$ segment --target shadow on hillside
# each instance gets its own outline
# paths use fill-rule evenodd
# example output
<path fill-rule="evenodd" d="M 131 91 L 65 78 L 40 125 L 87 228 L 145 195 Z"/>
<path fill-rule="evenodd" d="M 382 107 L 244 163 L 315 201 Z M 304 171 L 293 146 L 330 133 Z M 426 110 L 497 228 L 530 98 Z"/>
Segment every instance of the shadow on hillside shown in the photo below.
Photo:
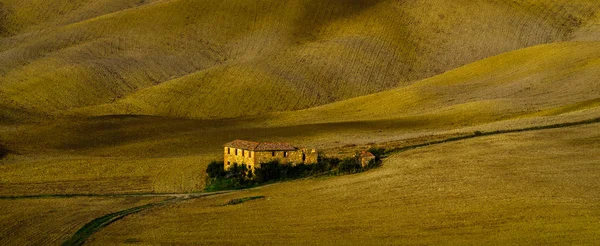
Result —
<path fill-rule="evenodd" d="M 9 154 L 9 152 L 8 147 L 7 149 L 4 145 L 0 144 L 0 159 L 2 159 Z"/>
<path fill-rule="evenodd" d="M 193 153 L 221 152 L 221 144 L 236 139 L 246 139 L 258 141 L 284 141 L 295 142 L 299 139 L 306 139 L 325 134 L 347 134 L 369 136 L 375 132 L 386 131 L 392 129 L 414 129 L 433 124 L 422 120 L 406 119 L 329 123 L 276 127 L 261 127 L 259 121 L 248 119 L 196 120 L 149 116 L 121 115 L 123 116 L 107 116 L 56 122 L 46 126 L 32 128 L 26 131 L 24 137 L 14 138 L 15 146 L 25 146 L 29 149 L 47 149 L 71 151 L 83 150 L 92 151 L 96 149 L 140 145 L 148 145 L 159 152 L 152 154 L 157 156 L 178 155 Z"/>

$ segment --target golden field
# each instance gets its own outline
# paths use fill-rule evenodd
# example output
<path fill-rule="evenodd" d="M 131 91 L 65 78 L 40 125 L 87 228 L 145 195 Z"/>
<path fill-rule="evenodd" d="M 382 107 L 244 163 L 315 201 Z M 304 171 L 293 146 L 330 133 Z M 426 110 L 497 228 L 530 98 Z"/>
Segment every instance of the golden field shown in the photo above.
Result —
<path fill-rule="evenodd" d="M 222 144 L 235 139 L 290 142 L 298 146 L 319 148 L 324 155 L 344 157 L 372 146 L 398 148 L 482 132 L 519 129 L 600 119 L 600 5 L 597 1 L 489 0 L 476 1 L 292 0 L 288 1 L 194 0 L 0 0 L 0 144 L 11 152 L 0 160 L 0 206 L 1 214 L 0 245 L 53 245 L 62 243 L 87 222 L 104 215 L 165 199 L 157 194 L 203 192 L 208 162 L 222 157 Z M 286 182 L 227 194 L 191 199 L 127 216 L 93 235 L 88 244 L 426 244 L 430 245 L 533 244 L 563 244 L 592 245 L 600 239 L 599 218 L 600 130 L 599 123 L 481 137 L 396 153 L 385 160 L 382 168 L 359 174 Z M 223 206 L 228 200 L 256 196 L 267 197 L 233 206 Z"/>
<path fill-rule="evenodd" d="M 4 126 L 0 140 L 20 154 L 8 156 L 0 168 L 3 174 L 0 178 L 0 194 L 48 194 L 182 192 L 201 191 L 204 186 L 204 168 L 210 160 L 220 158 L 222 144 L 236 138 L 263 141 L 288 141 L 303 146 L 320 148 L 330 155 L 338 154 L 336 148 L 348 145 L 386 144 L 392 141 L 444 134 L 467 133 L 479 130 L 502 130 L 583 120 L 597 117 L 600 104 L 600 84 L 597 79 L 600 75 L 600 43 L 587 41 L 558 43 L 532 47 L 492 57 L 410 85 L 370 95 L 358 97 L 304 110 L 272 113 L 242 118 L 205 120 L 141 116 L 105 116 L 88 118 L 61 119 L 46 122 Z"/>
<path fill-rule="evenodd" d="M 87 0 L 18 1 L 2 0 L 5 35 L 0 41 L 0 115 L 7 120 L 32 120 L 59 115 L 89 115 L 140 114 L 192 118 L 227 118 L 280 111 L 302 109 L 404 86 L 481 59 L 534 45 L 593 37 L 599 4 L 592 0 L 581 0 L 565 2 L 530 0 L 509 1 L 487 0 L 479 2 L 446 0 L 405 2 L 397 1 L 363 0 L 350 2 L 337 0 L 309 1 L 170 0 L 140 1 Z"/>
<path fill-rule="evenodd" d="M 593 245 L 600 235 L 599 219 L 600 187 L 597 181 L 600 177 L 600 165 L 597 155 L 600 148 L 600 124 L 579 127 L 485 137 L 417 149 L 397 154 L 385 160 L 383 168 L 362 174 L 331 178 L 303 180 L 254 189 L 216 197 L 198 199 L 134 215 L 119 221 L 97 234 L 89 241 L 91 245 L 118 244 L 130 239 L 141 244 L 187 243 L 244 245 L 251 244 L 290 244 L 295 245 L 318 244 L 415 244 L 446 245 L 517 244 L 521 245 L 562 244 Z M 264 195 L 266 198 L 232 206 L 223 206 L 229 199 Z"/>
<path fill-rule="evenodd" d="M 5 245 L 59 245 L 73 234 L 82 226 L 95 218 L 111 213 L 131 207 L 139 206 L 164 199 L 165 198 L 141 198 L 137 197 L 121 198 L 99 197 L 91 198 L 44 198 L 9 200 L 0 200 L 0 207 L 2 210 L 0 217 L 0 244 Z"/>
<path fill-rule="evenodd" d="M 541 173 L 554 176 L 544 181 L 548 193 L 565 185 L 593 197 L 597 193 L 593 186 L 598 175 L 598 124 L 580 127 L 489 137 L 430 147 L 394 155 L 384 162 L 384 168 L 356 175 L 282 183 L 221 197 L 196 199 L 156 210 L 146 211 L 132 217 L 133 223 L 127 218 L 100 231 L 100 238 L 89 241 L 99 244 L 128 243 L 154 244 L 163 243 L 193 243 L 220 244 L 230 229 L 243 233 L 243 228 L 263 228 L 263 232 L 252 231 L 258 238 L 238 236 L 245 241 L 226 241 L 235 244 L 244 244 L 270 233 L 288 235 L 283 238 L 274 237 L 270 243 L 279 244 L 291 238 L 296 244 L 321 242 L 343 244 L 352 242 L 369 243 L 397 242 L 439 244 L 446 241 L 458 244 L 488 242 L 524 243 L 541 241 L 551 243 L 565 242 L 563 238 L 546 238 L 569 232 L 570 225 L 585 231 L 568 239 L 586 245 L 598 236 L 588 223 L 599 215 L 587 206 L 597 207 L 598 197 L 585 203 L 554 204 L 550 201 L 528 200 L 530 194 L 513 193 L 513 200 L 499 201 L 493 208 L 501 210 L 493 213 L 486 207 L 489 197 L 508 196 L 501 188 L 537 186 L 529 180 Z M 201 191 L 203 187 L 205 165 L 211 159 L 220 157 L 221 146 L 211 146 L 210 141 L 218 142 L 227 137 L 214 133 L 209 142 L 192 140 L 208 136 L 206 131 L 188 131 L 188 137 L 173 135 L 178 141 L 143 139 L 150 137 L 164 119 L 154 119 L 153 127 L 135 131 L 132 122 L 126 127 L 110 127 L 111 132 L 83 130 L 96 133 L 75 138 L 56 138 L 64 140 L 46 142 L 36 138 L 29 151 L 41 154 L 10 155 L 2 161 L 2 196 L 81 193 L 86 194 L 177 192 Z M 412 145 L 481 130 L 488 132 L 500 129 L 513 129 L 589 119 L 600 114 L 596 108 L 553 116 L 516 119 L 462 128 L 421 126 L 391 128 L 395 123 L 325 125 L 315 128 L 290 127 L 231 131 L 252 139 L 290 139 L 296 142 L 321 144 L 328 155 L 351 154 L 353 149 L 374 144 L 387 147 Z M 18 223 L 35 223 L 37 217 L 47 213 L 48 203 L 30 199 L 0 202 L 7 216 L 19 216 L 27 205 L 29 215 Z M 489 238 L 490 231 L 467 226 L 437 232 L 447 236 L 441 238 L 435 231 L 462 223 L 500 223 L 518 209 L 525 209 L 533 218 L 513 221 L 498 227 L 507 232 L 495 238 Z M 267 200 L 276 199 L 281 202 L 266 207 L 262 201 L 250 201 L 263 212 L 255 212 L 253 208 L 229 214 L 227 208 L 217 207 L 231 199 L 265 194 Z M 54 219 L 38 226 L 58 229 L 56 243 L 66 238 L 86 221 L 103 214 L 86 212 L 67 232 L 65 224 Z M 470 183 L 505 162 L 500 171 L 521 172 L 523 176 L 513 177 L 515 184 L 507 185 L 509 181 L 486 183 L 487 178 L 474 184 Z M 58 210 L 54 215 L 66 215 L 81 205 L 89 209 L 101 209 L 96 203 L 88 204 L 83 200 L 47 199 L 64 210 Z M 232 227 L 231 220 L 239 216 L 249 223 L 260 221 L 253 217 L 272 217 L 274 212 L 276 220 Z M 423 218 L 401 219 L 416 212 L 407 209 L 395 216 L 399 205 L 423 212 L 429 222 L 419 225 Z M 545 234 L 534 234 L 525 230 L 519 235 L 507 237 L 536 224 L 538 229 L 549 223 L 557 223 L 556 228 L 545 228 Z M 31 233 L 20 232 L 7 235 L 9 244 L 31 240 Z M 454 213 L 467 213 L 476 221 L 462 220 L 451 225 L 443 224 Z M 474 201 L 473 213 L 446 208 Z M 417 198 L 434 189 L 426 185 L 433 181 L 438 181 L 436 188 L 448 186 L 429 197 Z M 76 121 L 73 125 L 61 124 L 63 129 L 50 128 L 54 134 L 64 134 L 67 128 L 86 125 Z M 108 144 L 129 132 L 133 144 Z M 381 218 L 396 218 L 406 224 L 380 223 Z M 123 206 L 109 205 L 110 212 L 135 206 L 128 203 Z M 569 196 L 572 190 L 557 190 L 554 196 Z M 400 201 L 395 196 L 406 193 L 414 200 Z M 208 228 L 200 230 L 204 222 L 220 219 L 222 224 L 205 224 Z M 105 139 L 91 146 L 82 145 L 91 139 Z M 308 129 L 320 129 L 313 134 L 297 134 Z M 317 232 L 339 233 L 334 239 Z M 202 234 L 223 227 L 221 234 Z M 181 124 L 175 131 L 185 132 L 181 120 L 172 120 Z M 544 209 L 551 209 L 552 217 L 543 217 Z M 447 202 L 447 196 L 457 196 L 456 191 L 463 195 Z M 406 234 L 422 229 L 426 230 L 411 237 Z M 283 233 L 284 227 L 292 233 L 301 239 Z M 295 223 L 288 218 L 309 218 Z M 149 120 L 129 119 L 146 125 Z M 54 150 L 40 150 L 43 146 L 53 146 Z M 36 136 L 54 136 L 49 133 L 36 133 Z M 39 237 L 51 232 L 40 229 Z M 584 167 L 585 172 L 567 168 Z M 367 200 L 355 199 L 369 193 Z M 465 199 L 465 189 L 473 193 Z M 184 120 L 193 126 L 199 122 Z M 293 228 L 307 228 L 294 233 Z M 444 177 L 446 171 L 455 176 Z M 547 161 L 549 166 L 536 165 Z M 347 209 L 353 212 L 335 213 Z M 153 217 L 155 212 L 165 217 Z M 8 231 L 18 231 L 14 225 Z M 313 241 L 303 241 L 309 235 Z M 487 177 L 504 173 L 490 173 Z M 353 227 L 339 227 L 337 223 Z M 378 223 L 377 227 L 364 225 Z M 6 221 L 13 221 L 15 217 L 9 217 Z M 524 202 L 515 206 L 514 201 Z M 244 131 L 254 135 L 242 135 Z M 358 235 L 350 238 L 348 233 Z M 350 216 L 355 211 L 364 211 Z"/>
<path fill-rule="evenodd" d="M 306 122 L 316 123 L 367 121 L 398 119 L 408 119 L 424 121 L 434 121 L 440 124 L 465 124 L 484 123 L 520 117 L 556 115 L 600 106 L 600 84 L 597 79 L 600 75 L 600 42 L 565 42 L 538 46 L 507 53 L 479 61 L 428 79 L 416 82 L 408 86 L 312 108 L 293 112 L 276 113 L 266 124 L 273 125 L 294 125 Z"/>

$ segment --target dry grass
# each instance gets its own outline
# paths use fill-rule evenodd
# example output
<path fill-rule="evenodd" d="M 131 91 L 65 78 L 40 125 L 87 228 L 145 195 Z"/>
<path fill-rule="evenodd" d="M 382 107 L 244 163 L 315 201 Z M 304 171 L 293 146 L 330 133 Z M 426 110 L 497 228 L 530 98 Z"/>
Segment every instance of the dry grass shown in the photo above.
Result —
<path fill-rule="evenodd" d="M 465 121 L 462 127 L 441 122 L 391 120 L 301 125 L 297 126 L 257 128 L 247 126 L 258 123 L 233 120 L 218 122 L 216 127 L 213 122 L 149 117 L 132 117 L 125 119 L 104 118 L 67 122 L 58 122 L 43 126 L 20 127 L 21 131 L 10 128 L 9 138 L 3 140 L 18 154 L 10 154 L 0 162 L 0 190 L 2 195 L 47 194 L 89 194 L 167 192 L 183 192 L 198 191 L 204 188 L 205 168 L 210 160 L 221 158 L 222 154 L 221 144 L 236 138 L 264 141 L 288 141 L 301 146 L 317 147 L 328 155 L 351 155 L 354 151 L 367 148 L 374 145 L 386 147 L 398 147 L 435 140 L 457 135 L 470 134 L 477 130 L 490 131 L 521 128 L 577 121 L 598 117 L 600 108 L 594 108 L 559 115 L 530 117 L 480 124 Z"/>
<path fill-rule="evenodd" d="M 555 115 L 599 106 L 600 84 L 597 79 L 600 75 L 600 42 L 568 42 L 533 47 L 504 54 L 473 63 L 438 76 L 417 82 L 409 86 L 299 111 L 273 114 L 270 120 L 266 121 L 268 125 L 290 125 L 310 123 L 344 122 L 378 120 L 403 119 L 424 122 L 439 122 L 443 124 L 465 124 L 484 123 L 524 116 L 540 116 Z"/>
<path fill-rule="evenodd" d="M 158 201 L 165 198 L 131 198 L 46 198 L 34 199 L 0 200 L 0 208 L 2 212 L 0 215 L 0 244 L 5 245 L 60 245 L 82 226 L 97 217 L 117 211 Z"/>
<path fill-rule="evenodd" d="M 372 145 L 400 146 L 483 130 L 511 129 L 583 120 L 600 116 L 600 83 L 599 2 L 591 0 L 563 1 L 517 0 L 354 1 L 328 0 L 324 1 L 158 0 L 48 0 L 0 0 L 0 142 L 12 151 L 0 161 L 0 195 L 150 193 L 202 191 L 207 161 L 221 157 L 221 144 L 236 138 L 264 141 L 284 141 L 325 150 L 329 155 L 344 155 Z M 110 227 L 95 237 L 95 244 L 147 243 L 272 244 L 376 244 L 394 243 L 417 244 L 590 244 L 599 238 L 598 217 L 598 125 L 482 138 L 401 153 L 390 158 L 383 169 L 353 176 L 292 182 L 213 198 L 203 198 L 133 216 Z M 60 242 L 92 218 L 147 202 L 136 198 L 77 198 L 63 199 L 2 200 L 1 244 L 51 244 Z M 266 199 L 226 207 L 220 206 L 232 199 L 265 195 Z M 106 116 L 114 114 L 137 114 L 162 116 Z"/>
<path fill-rule="evenodd" d="M 106 194 L 183 192 L 202 191 L 205 183 L 205 170 L 208 162 L 214 158 L 199 156 L 190 156 L 175 158 L 119 158 L 84 156 L 64 157 L 51 157 L 45 156 L 40 158 L 27 157 L 15 160 L 11 163 L 0 166 L 2 173 L 0 180 L 0 195 L 6 196 L 19 195 L 60 194 Z"/>
<path fill-rule="evenodd" d="M 366 137 L 372 132 L 378 132 L 379 124 L 312 125 L 275 128 L 260 128 L 244 127 L 243 123 L 231 121 L 221 122 L 230 125 L 219 127 L 211 126 L 212 122 L 149 117 L 133 117 L 129 119 L 112 119 L 108 118 L 81 120 L 69 122 L 61 121 L 47 125 L 8 127 L 7 133 L 1 141 L 6 143 L 18 154 L 11 154 L 1 161 L 0 193 L 13 195 L 18 194 L 86 193 L 181 192 L 198 191 L 203 189 L 206 166 L 210 160 L 222 157 L 221 144 L 236 138 L 251 139 L 262 141 L 290 141 L 297 145 L 324 148 L 351 143 L 358 140 L 356 133 Z M 376 139 L 386 135 L 383 132 L 377 134 Z M 370 138 L 366 141 L 376 141 Z"/>
<path fill-rule="evenodd" d="M 306 108 L 381 91 L 441 73 L 483 58 L 538 44 L 569 40 L 574 32 L 595 18 L 594 13 L 600 5 L 592 0 L 553 2 L 533 0 L 506 1 L 488 0 L 479 2 L 446 0 L 405 2 L 395 1 L 361 0 L 350 4 L 340 0 L 317 1 L 259 1 L 221 0 L 197 1 L 182 0 L 168 1 L 61 0 L 43 1 L 25 1 L 3 0 L 11 35 L 0 39 L 0 110 L 3 118 L 18 120 L 36 118 L 41 114 L 71 114 L 98 115 L 131 113 L 200 118 L 218 118 Z"/>
<path fill-rule="evenodd" d="M 27 0 L 1 0 L 2 7 L 6 15 L 6 21 L 2 23 L 7 32 L 2 36 L 12 36 L 22 34 L 28 34 L 44 31 L 46 29 L 64 26 L 100 16 L 120 11 L 152 2 L 156 0 L 145 1 L 135 0 L 74 0 L 70 1 L 54 0 L 45 1 Z"/>
<path fill-rule="evenodd" d="M 598 150 L 600 146 L 600 124 L 579 127 L 485 137 L 414 150 L 395 155 L 386 160 L 383 168 L 359 175 L 291 182 L 223 196 L 194 200 L 129 217 L 110 226 L 92 238 L 91 245 L 121 244 L 127 240 L 145 244 L 186 243 L 195 242 L 205 244 L 444 244 L 452 245 L 511 244 L 595 244 L 600 234 L 598 225 L 600 197 Z M 247 202 L 236 206 L 220 206 L 230 199 L 260 195 L 267 199 Z"/>

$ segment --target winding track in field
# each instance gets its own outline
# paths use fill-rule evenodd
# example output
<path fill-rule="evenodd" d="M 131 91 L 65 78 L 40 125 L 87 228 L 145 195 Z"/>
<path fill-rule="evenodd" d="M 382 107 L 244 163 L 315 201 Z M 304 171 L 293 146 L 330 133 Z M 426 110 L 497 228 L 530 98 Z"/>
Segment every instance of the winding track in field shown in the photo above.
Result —
<path fill-rule="evenodd" d="M 0 196 L 0 199 L 27 199 L 50 198 L 92 197 L 164 197 L 169 197 L 162 201 L 131 208 L 102 216 L 95 219 L 85 225 L 81 228 L 70 238 L 61 245 L 65 246 L 78 245 L 84 244 L 87 239 L 103 228 L 129 215 L 157 207 L 165 206 L 187 200 L 234 192 L 236 191 L 219 191 L 221 192 L 201 193 L 170 193 L 158 194 L 154 193 L 140 194 L 107 194 L 103 195 L 85 194 L 58 194 L 25 196 Z M 512 133 L 534 131 L 549 129 L 565 128 L 582 125 L 600 123 L 600 117 L 576 122 L 556 124 L 509 130 L 500 130 L 489 132 L 476 132 L 472 134 L 449 138 L 447 139 L 402 147 L 392 149 L 388 152 L 391 154 L 429 146 L 452 142 L 460 141 L 473 138 Z"/>
<path fill-rule="evenodd" d="M 171 196 L 167 199 L 159 202 L 144 205 L 127 209 L 99 217 L 86 224 L 82 227 L 72 236 L 62 244 L 63 246 L 82 245 L 90 236 L 116 221 L 124 218 L 129 215 L 153 208 L 167 205 L 191 199 L 223 194 L 231 192 L 232 191 L 224 191 L 220 192 L 205 193 L 189 194 L 179 194 L 161 195 L 164 196 Z M 138 195 L 141 196 L 149 196 L 147 195 Z"/>

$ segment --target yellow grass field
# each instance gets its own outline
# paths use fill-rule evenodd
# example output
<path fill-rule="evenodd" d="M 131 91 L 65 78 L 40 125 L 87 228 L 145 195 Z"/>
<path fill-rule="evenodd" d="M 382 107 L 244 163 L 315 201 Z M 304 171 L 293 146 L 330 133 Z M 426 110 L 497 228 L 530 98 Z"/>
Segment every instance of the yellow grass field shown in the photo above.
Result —
<path fill-rule="evenodd" d="M 597 79 L 600 75 L 600 42 L 564 42 L 532 47 L 485 59 L 434 77 L 392 90 L 342 101 L 310 109 L 234 119 L 202 120 L 139 116 L 105 116 L 81 119 L 63 119 L 33 124 L 10 125 L 0 128 L 0 140 L 18 153 L 1 161 L 0 194 L 88 194 L 168 192 L 185 192 L 200 191 L 204 188 L 205 168 L 210 160 L 220 158 L 222 144 L 233 139 L 251 139 L 261 141 L 287 141 L 302 146 L 319 148 L 329 154 L 337 155 L 337 148 L 347 145 L 384 145 L 388 142 L 434 135 L 470 132 L 483 129 L 498 130 L 568 122 L 598 117 L 600 108 L 600 84 Z"/>
<path fill-rule="evenodd" d="M 600 84 L 597 79 L 600 75 L 600 42 L 566 42 L 537 46 L 507 53 L 470 64 L 435 77 L 416 82 L 408 86 L 308 109 L 293 112 L 275 113 L 267 123 L 271 125 L 294 125 L 309 122 L 313 124 L 335 122 L 346 122 L 403 119 L 419 121 L 426 123 L 434 121 L 440 124 L 455 124 L 460 125 L 491 122 L 519 117 L 554 115 L 600 106 Z"/>
<path fill-rule="evenodd" d="M 94 236 L 90 241 L 91 245 L 119 244 L 128 240 L 144 244 L 186 243 L 247 245 L 252 244 L 288 244 L 295 245 L 318 244 L 386 244 L 477 245 L 485 244 L 516 245 L 563 244 L 594 245 L 600 236 L 600 228 L 596 222 L 600 219 L 600 187 L 597 181 L 600 177 L 598 153 L 600 146 L 600 124 L 577 127 L 485 137 L 417 149 L 397 154 L 385 160 L 383 168 L 362 174 L 331 178 L 305 180 L 279 184 L 217 197 L 204 198 L 137 214 L 117 222 Z M 222 206 L 230 199 L 261 195 L 267 198 L 232 206 Z"/>
<path fill-rule="evenodd" d="M 345 157 L 370 147 L 398 148 L 482 132 L 512 130 L 600 119 L 600 2 L 596 0 L 553 1 L 547 0 L 350 0 L 44 0 L 0 0 L 0 211 L 0 245 L 60 245 L 84 224 L 104 215 L 165 199 L 131 195 L 203 192 L 208 162 L 222 158 L 222 144 L 235 139 L 282 142 L 319 149 L 323 155 Z M 167 206 L 148 209 L 107 226 L 91 238 L 88 244 L 208 244 L 379 245 L 383 244 L 470 245 L 592 245 L 600 241 L 600 185 L 600 123 L 488 136 L 420 148 L 394 154 L 385 160 L 383 167 L 360 174 L 284 182 L 248 190 L 187 200 L 186 194 L 169 194 L 181 199 Z M 266 196 L 234 206 L 224 206 L 230 199 Z"/>
<path fill-rule="evenodd" d="M 41 198 L 6 200 L 0 200 L 0 208 L 2 212 L 0 215 L 0 245 L 60 245 L 82 226 L 97 217 L 125 209 L 163 200 L 164 198 L 144 198 L 138 197 L 120 198 L 101 197 L 97 198 Z"/>
<path fill-rule="evenodd" d="M 210 158 L 202 156 L 189 156 L 177 158 L 122 158 L 79 156 L 67 157 L 49 157 L 45 156 L 38 158 L 24 158 L 15 163 L 2 165 L 0 169 L 3 173 L 0 182 L 0 196 L 55 194 L 120 194 L 143 193 L 190 192 L 197 192 L 204 190 L 206 164 L 217 157 Z"/>
<path fill-rule="evenodd" d="M 593 0 L 559 1 L 523 0 L 514 1 L 488 0 L 475 2 L 463 0 L 403 1 L 361 0 L 350 3 L 341 0 L 309 1 L 174 0 L 137 1 L 93 0 L 76 0 L 26 1 L 2 0 L 0 7 L 3 18 L 4 35 L 0 37 L 0 116 L 10 121 L 31 120 L 65 114 L 74 115 L 143 114 L 192 118 L 225 118 L 307 108 L 407 85 L 481 59 L 534 45 L 578 39 L 592 39 L 599 3 Z"/>

